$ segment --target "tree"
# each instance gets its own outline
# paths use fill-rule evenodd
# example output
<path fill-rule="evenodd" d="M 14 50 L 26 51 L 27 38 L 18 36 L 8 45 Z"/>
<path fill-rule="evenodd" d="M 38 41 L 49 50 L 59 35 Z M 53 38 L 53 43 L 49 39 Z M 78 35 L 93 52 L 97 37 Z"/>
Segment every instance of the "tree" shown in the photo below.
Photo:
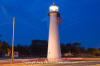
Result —
<path fill-rule="evenodd" d="M 68 53 L 71 53 L 72 51 L 72 46 L 69 42 L 66 46 L 67 49 L 66 49 Z"/>
<path fill-rule="evenodd" d="M 81 54 L 82 52 L 83 54 L 87 52 L 86 51 L 84 47 L 80 47 Z"/>
<path fill-rule="evenodd" d="M 75 42 L 75 43 L 72 44 L 72 53 L 75 55 L 79 54 L 81 52 L 80 49 L 80 43 Z"/>
<path fill-rule="evenodd" d="M 100 50 L 95 48 L 88 48 L 88 50 L 87 50 L 89 54 L 90 54 L 94 56 L 100 56 Z"/>
<path fill-rule="evenodd" d="M 2 56 L 3 54 L 3 57 L 5 53 L 6 55 L 8 52 L 11 53 L 11 49 L 9 45 L 4 41 L 2 43 L 0 40 L 0 56 Z"/>
<path fill-rule="evenodd" d="M 66 52 L 67 50 L 67 49 L 65 44 L 61 44 L 61 52 L 63 56 Z"/>
<path fill-rule="evenodd" d="M 22 56 L 20 57 L 24 56 L 25 57 L 30 55 L 30 50 L 28 46 L 21 46 L 21 44 L 18 44 L 16 48 L 15 46 L 15 51 L 18 51 L 19 52 L 19 56 Z"/>

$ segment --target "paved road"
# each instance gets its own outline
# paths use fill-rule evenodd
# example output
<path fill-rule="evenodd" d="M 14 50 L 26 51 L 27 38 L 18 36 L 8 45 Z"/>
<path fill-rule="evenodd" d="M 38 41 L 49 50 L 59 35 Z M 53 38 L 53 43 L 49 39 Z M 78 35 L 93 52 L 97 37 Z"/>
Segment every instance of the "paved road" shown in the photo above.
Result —
<path fill-rule="evenodd" d="M 12 64 L 10 64 L 10 60 L 0 60 L 0 66 L 30 66 L 31 64 L 32 66 L 100 66 L 100 61 L 74 61 L 74 62 L 70 62 L 70 61 L 66 62 L 65 64 L 63 63 L 62 64 L 32 64 L 32 61 L 30 63 L 27 63 L 28 61 L 25 60 L 18 60 L 18 62 L 24 63 L 23 64 L 19 64 L 20 63 L 14 64 L 12 65 Z M 23 61 L 23 62 L 22 62 Z M 26 63 L 27 63 L 27 64 Z"/>
<path fill-rule="evenodd" d="M 92 66 L 95 66 L 99 64 L 99 66 L 100 66 L 100 61 L 99 62 L 84 62 L 84 63 L 76 63 L 76 64 L 65 64 L 65 65 L 57 65 L 57 66 L 91 66 L 92 65 Z M 56 65 L 55 66 L 56 66 Z"/>
<path fill-rule="evenodd" d="M 23 64 L 0 64 L 0 66 L 100 66 L 100 64 L 92 63 L 93 64 L 87 63 L 89 64 L 27 64 L 29 65 Z"/>

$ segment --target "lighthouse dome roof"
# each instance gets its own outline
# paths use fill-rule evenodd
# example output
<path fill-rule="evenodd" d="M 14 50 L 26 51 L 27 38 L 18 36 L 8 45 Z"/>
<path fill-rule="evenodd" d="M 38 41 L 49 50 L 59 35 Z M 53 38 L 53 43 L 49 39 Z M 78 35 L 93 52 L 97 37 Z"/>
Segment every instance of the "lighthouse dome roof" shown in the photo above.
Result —
<path fill-rule="evenodd" d="M 59 11 L 59 7 L 54 4 L 50 6 L 49 9 L 50 12 L 58 12 Z"/>

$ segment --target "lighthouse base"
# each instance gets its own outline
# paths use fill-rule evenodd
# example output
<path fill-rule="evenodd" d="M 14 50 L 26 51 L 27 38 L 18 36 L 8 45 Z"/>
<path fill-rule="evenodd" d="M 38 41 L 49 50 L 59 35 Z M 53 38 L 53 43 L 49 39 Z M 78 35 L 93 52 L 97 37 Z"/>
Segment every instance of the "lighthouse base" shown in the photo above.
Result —
<path fill-rule="evenodd" d="M 52 58 L 48 59 L 48 62 L 58 62 L 62 60 L 60 59 L 55 59 L 57 58 L 53 59 L 55 58 Z"/>

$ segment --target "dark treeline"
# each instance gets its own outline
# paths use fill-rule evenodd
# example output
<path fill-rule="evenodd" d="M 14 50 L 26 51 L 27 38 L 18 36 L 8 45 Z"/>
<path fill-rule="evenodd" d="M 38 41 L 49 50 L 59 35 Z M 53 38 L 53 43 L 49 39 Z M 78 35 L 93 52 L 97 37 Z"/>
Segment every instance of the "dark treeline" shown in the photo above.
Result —
<path fill-rule="evenodd" d="M 14 49 L 14 51 L 19 53 L 19 57 L 46 57 L 47 56 L 47 52 L 48 42 L 45 40 L 32 40 L 32 44 L 29 46 L 23 46 L 20 44 L 17 45 Z M 81 43 L 76 42 L 72 44 L 71 43 L 63 44 L 61 44 L 61 48 L 62 56 L 65 57 L 73 56 L 74 57 L 89 57 L 100 56 L 100 49 L 95 48 L 91 48 L 85 49 L 85 47 L 83 47 L 82 48 Z M 10 46 L 4 41 L 0 41 L 0 57 L 7 56 L 11 56 L 11 46 Z"/>

